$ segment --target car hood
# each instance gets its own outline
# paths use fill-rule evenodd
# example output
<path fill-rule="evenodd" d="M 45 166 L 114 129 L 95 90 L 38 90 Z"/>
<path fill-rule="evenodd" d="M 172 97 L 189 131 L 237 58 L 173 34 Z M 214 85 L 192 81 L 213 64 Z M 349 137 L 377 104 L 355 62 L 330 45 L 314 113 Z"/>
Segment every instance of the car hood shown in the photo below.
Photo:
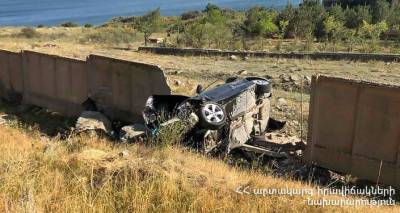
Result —
<path fill-rule="evenodd" d="M 254 83 L 245 79 L 242 80 L 224 84 L 216 87 L 214 88 L 201 93 L 198 96 L 205 100 L 217 102 L 222 102 L 230 98 L 238 95 L 249 88 L 255 85 L 254 84 Z"/>

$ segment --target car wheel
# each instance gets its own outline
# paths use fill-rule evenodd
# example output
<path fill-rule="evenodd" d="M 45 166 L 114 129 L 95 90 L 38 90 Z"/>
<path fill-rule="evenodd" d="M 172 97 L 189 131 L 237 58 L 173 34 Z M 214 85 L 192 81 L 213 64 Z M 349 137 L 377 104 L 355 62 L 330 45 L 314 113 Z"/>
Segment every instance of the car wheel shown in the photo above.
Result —
<path fill-rule="evenodd" d="M 270 81 L 267 80 L 267 79 L 255 77 L 251 77 L 246 79 L 252 82 L 256 85 L 256 93 L 259 94 L 270 93 L 272 88 Z"/>
<path fill-rule="evenodd" d="M 225 123 L 226 119 L 226 113 L 223 107 L 219 104 L 212 102 L 206 102 L 200 109 L 200 123 L 203 127 L 207 129 L 214 130 L 221 128 Z"/>

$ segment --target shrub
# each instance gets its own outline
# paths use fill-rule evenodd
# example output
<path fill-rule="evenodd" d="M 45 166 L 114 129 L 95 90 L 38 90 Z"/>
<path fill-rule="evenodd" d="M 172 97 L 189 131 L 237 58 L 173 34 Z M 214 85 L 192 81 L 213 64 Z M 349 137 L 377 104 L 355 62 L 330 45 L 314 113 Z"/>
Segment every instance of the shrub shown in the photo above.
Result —
<path fill-rule="evenodd" d="M 69 22 L 62 23 L 61 26 L 64 27 L 78 27 L 79 25 L 73 22 L 69 21 Z"/>
<path fill-rule="evenodd" d="M 198 11 L 190 11 L 186 12 L 181 15 L 181 19 L 183 20 L 187 20 L 194 19 L 200 16 L 202 14 Z"/>
<path fill-rule="evenodd" d="M 145 46 L 147 46 L 147 43 L 150 36 L 154 33 L 159 31 L 161 27 L 162 23 L 162 21 L 160 13 L 160 8 L 156 8 L 158 9 L 151 11 L 144 15 L 139 18 L 135 24 L 135 28 L 142 32 L 144 36 Z"/>
<path fill-rule="evenodd" d="M 40 24 L 36 27 L 39 28 L 43 28 L 45 26 L 41 24 Z"/>
<path fill-rule="evenodd" d="M 40 34 L 34 29 L 30 27 L 25 28 L 21 29 L 21 33 L 20 31 L 19 36 L 27 38 L 35 38 L 40 36 Z"/>
<path fill-rule="evenodd" d="M 93 25 L 89 23 L 87 23 L 83 26 L 86 28 L 90 28 L 94 26 Z"/>
<path fill-rule="evenodd" d="M 110 44 L 131 43 L 129 42 L 137 41 L 138 39 L 137 33 L 132 28 L 114 27 L 101 27 L 103 28 L 99 28 L 92 32 L 85 35 L 81 40 L 82 43 L 89 42 L 106 43 Z"/>

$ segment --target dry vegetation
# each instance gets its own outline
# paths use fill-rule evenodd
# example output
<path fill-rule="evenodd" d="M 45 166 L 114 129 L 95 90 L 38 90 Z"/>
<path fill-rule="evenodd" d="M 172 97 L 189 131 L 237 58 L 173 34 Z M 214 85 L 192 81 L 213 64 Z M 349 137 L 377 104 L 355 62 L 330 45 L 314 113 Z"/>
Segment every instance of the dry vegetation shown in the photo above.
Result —
<path fill-rule="evenodd" d="M 0 211 L 5 212 L 128 212 L 136 211 L 141 212 L 161 211 L 166 212 L 191 212 L 195 211 L 210 212 L 259 212 L 274 212 L 278 211 L 289 212 L 320 212 L 328 210 L 340 212 L 352 212 L 355 207 L 314 207 L 306 205 L 306 196 L 280 196 L 242 195 L 233 191 L 239 186 L 245 185 L 256 188 L 277 188 L 312 189 L 313 185 L 290 180 L 290 178 L 279 178 L 263 174 L 259 171 L 239 170 L 231 167 L 219 160 L 209 159 L 200 155 L 184 151 L 178 147 L 148 147 L 142 144 L 116 144 L 105 139 L 81 136 L 76 136 L 64 142 L 58 139 L 46 137 L 36 127 L 27 128 L 23 125 L 17 123 L 15 119 L 11 119 L 6 126 L 0 126 Z M 379 208 L 360 207 L 355 209 L 370 212 L 380 210 L 385 211 L 396 210 L 392 208 Z M 327 196 L 326 199 L 344 199 L 337 196 Z M 313 195 L 313 199 L 322 198 Z"/>
<path fill-rule="evenodd" d="M 30 212 L 34 211 L 59 212 L 95 212 L 170 211 L 174 212 L 189 211 L 220 212 L 226 211 L 251 212 L 259 211 L 264 212 L 321 212 L 325 211 L 348 212 L 354 211 L 355 207 L 315 207 L 307 206 L 304 196 L 269 196 L 241 195 L 233 191 L 239 186 L 244 185 L 265 188 L 314 188 L 311 184 L 264 174 L 260 171 L 244 171 L 233 168 L 219 160 L 210 159 L 175 147 L 168 146 L 161 148 L 144 146 L 143 144 L 119 144 L 99 138 L 80 137 L 76 136 L 66 141 L 44 135 L 47 129 L 40 125 L 34 125 L 42 122 L 41 114 L 18 118 L 12 118 L 7 126 L 0 126 L 0 212 Z M 27 49 L 78 58 L 83 58 L 92 53 L 157 64 L 165 69 L 169 82 L 175 93 L 186 94 L 193 94 L 197 83 L 208 84 L 215 81 L 221 82 L 227 77 L 235 75 L 241 70 L 246 70 L 248 75 L 267 76 L 273 79 L 275 85 L 273 114 L 278 117 L 300 122 L 300 109 L 301 96 L 297 87 L 280 82 L 279 76 L 284 73 L 301 77 L 316 74 L 324 74 L 385 82 L 398 84 L 400 77 L 400 67 L 398 63 L 299 60 L 260 58 L 233 61 L 223 58 L 161 56 L 137 52 L 132 50 L 142 43 L 127 38 L 127 42 L 108 42 L 111 37 L 104 35 L 100 36 L 101 41 L 83 40 L 99 33 L 96 28 L 41 28 L 36 31 L 41 35 L 29 38 L 20 35 L 21 28 L 0 28 L 0 48 L 16 51 Z M 356 209 L 367 212 L 384 211 L 399 211 L 398 208 L 377 208 L 361 207 Z M 299 122 L 290 124 L 285 132 L 299 135 Z M 305 88 L 303 97 L 304 117 L 307 118 L 309 97 Z M 277 100 L 280 96 L 288 100 L 285 109 L 277 105 Z M 55 123 L 47 122 L 55 128 L 59 122 Z M 340 199 L 340 197 L 328 196 L 329 199 Z M 301 68 L 297 71 L 292 71 L 291 67 Z M 302 122 L 306 125 L 306 119 Z"/>

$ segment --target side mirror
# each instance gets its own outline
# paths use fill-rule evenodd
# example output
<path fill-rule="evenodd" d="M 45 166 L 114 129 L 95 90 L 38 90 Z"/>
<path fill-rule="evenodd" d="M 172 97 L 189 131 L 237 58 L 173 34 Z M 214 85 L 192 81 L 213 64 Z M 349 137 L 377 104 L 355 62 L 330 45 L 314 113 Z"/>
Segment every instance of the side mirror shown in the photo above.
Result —
<path fill-rule="evenodd" d="M 203 86 L 199 84 L 196 89 L 196 93 L 199 94 L 203 92 Z"/>

